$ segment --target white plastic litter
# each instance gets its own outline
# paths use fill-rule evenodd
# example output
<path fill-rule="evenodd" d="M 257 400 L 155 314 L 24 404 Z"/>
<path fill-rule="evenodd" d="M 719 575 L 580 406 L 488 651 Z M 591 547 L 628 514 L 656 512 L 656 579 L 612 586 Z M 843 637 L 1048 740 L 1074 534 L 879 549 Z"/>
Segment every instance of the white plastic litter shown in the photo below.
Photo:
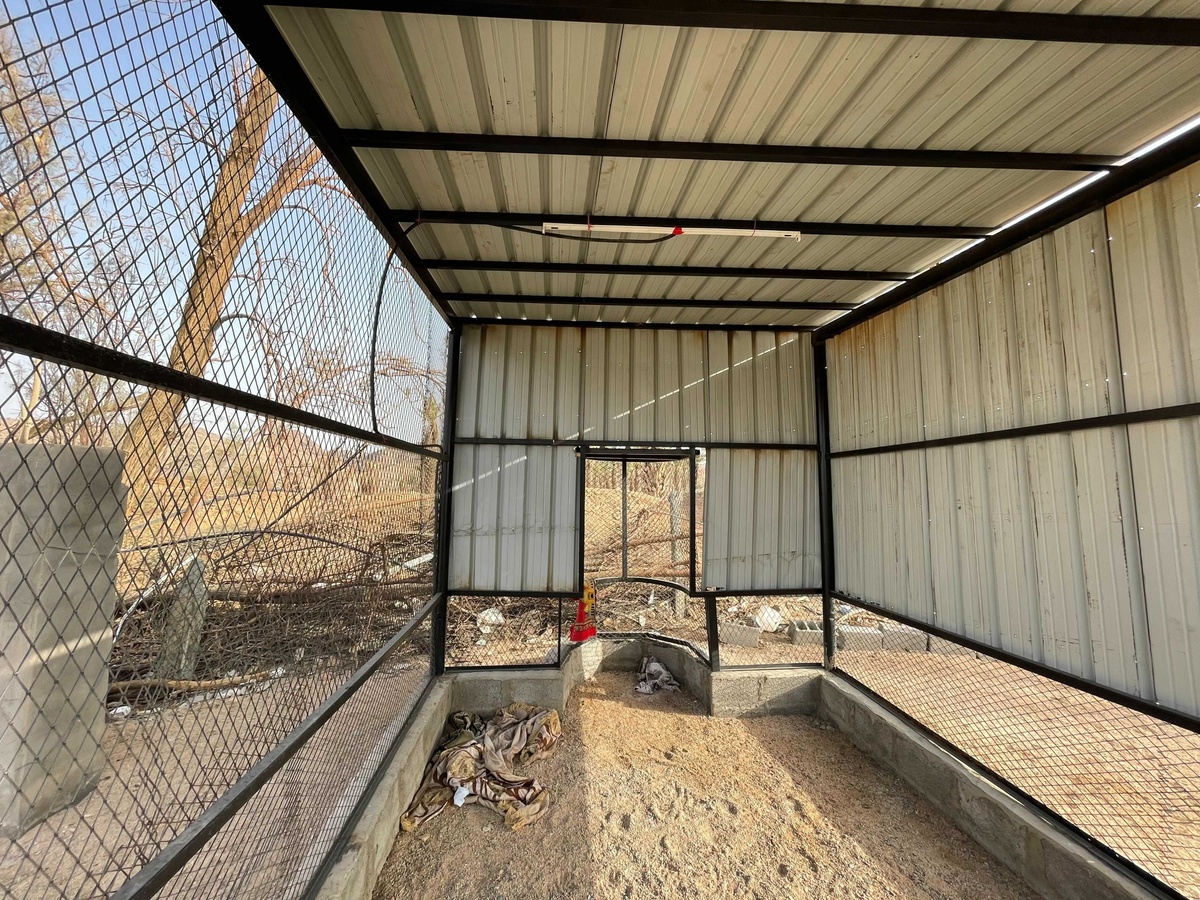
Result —
<path fill-rule="evenodd" d="M 461 807 L 471 792 L 466 786 L 459 786 L 455 791 L 453 801 L 454 806 Z"/>
<path fill-rule="evenodd" d="M 634 687 L 636 691 L 645 694 L 651 694 L 660 689 L 672 691 L 679 691 L 679 685 L 670 672 L 653 657 L 648 657 L 643 659 L 641 668 L 639 672 L 639 683 Z"/>
<path fill-rule="evenodd" d="M 491 607 L 477 614 L 476 619 L 478 626 L 499 626 L 505 623 L 505 619 L 501 611 L 495 607 Z"/>
<path fill-rule="evenodd" d="M 775 632 L 783 622 L 783 617 L 778 611 L 769 606 L 764 605 L 759 607 L 754 617 L 754 623 L 765 632 Z"/>

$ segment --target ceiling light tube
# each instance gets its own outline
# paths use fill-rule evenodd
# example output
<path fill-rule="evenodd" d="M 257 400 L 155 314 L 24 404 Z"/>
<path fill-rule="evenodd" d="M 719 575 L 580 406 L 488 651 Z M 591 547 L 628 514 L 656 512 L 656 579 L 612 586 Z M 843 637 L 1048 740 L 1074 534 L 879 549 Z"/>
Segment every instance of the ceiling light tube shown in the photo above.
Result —
<path fill-rule="evenodd" d="M 622 224 L 602 224 L 545 222 L 542 229 L 544 233 L 573 232 L 592 232 L 638 234 L 750 237 L 785 238 L 800 241 L 802 237 L 801 231 L 757 229 L 749 228 L 690 227 Z"/>

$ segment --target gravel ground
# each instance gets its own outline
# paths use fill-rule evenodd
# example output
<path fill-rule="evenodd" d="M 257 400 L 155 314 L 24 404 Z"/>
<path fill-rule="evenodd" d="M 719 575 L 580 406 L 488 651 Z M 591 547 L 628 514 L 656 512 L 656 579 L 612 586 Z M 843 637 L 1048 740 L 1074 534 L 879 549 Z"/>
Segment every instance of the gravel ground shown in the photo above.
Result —
<path fill-rule="evenodd" d="M 414 833 L 399 835 L 377 885 L 376 898 L 551 898 L 710 897 L 971 898 L 977 900 L 1032 898 L 1033 894 L 908 788 L 856 751 L 846 738 L 818 720 L 805 717 L 775 717 L 739 720 L 707 718 L 692 698 L 681 694 L 637 695 L 632 674 L 605 673 L 575 690 L 565 717 L 563 738 L 553 758 L 535 763 L 530 769 L 552 792 L 551 808 L 541 821 L 520 832 L 506 831 L 496 813 L 477 807 L 449 810 Z"/>

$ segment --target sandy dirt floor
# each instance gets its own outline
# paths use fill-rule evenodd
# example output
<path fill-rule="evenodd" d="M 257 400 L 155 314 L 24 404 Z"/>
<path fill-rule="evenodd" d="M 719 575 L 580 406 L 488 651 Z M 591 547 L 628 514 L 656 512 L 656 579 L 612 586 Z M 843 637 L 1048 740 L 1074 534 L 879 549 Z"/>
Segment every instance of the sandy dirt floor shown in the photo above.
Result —
<path fill-rule="evenodd" d="M 1035 896 L 982 850 L 892 776 L 877 767 L 827 724 L 803 716 L 737 720 L 707 718 L 694 700 L 683 694 L 636 695 L 633 674 L 605 673 L 575 690 L 564 720 L 563 738 L 553 757 L 529 767 L 553 795 L 545 818 L 521 832 L 508 831 L 494 812 L 478 807 L 451 809 L 414 833 L 399 835 L 376 888 L 375 900 L 398 898 L 547 898 L 716 897 L 961 898 L 1005 900 Z"/>

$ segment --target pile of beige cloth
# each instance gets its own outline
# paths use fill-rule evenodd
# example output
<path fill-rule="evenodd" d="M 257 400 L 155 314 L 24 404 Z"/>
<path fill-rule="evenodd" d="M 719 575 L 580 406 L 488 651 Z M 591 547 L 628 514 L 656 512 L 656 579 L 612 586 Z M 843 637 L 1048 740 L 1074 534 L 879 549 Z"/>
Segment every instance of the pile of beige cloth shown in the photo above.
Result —
<path fill-rule="evenodd" d="M 423 783 L 413 803 L 401 819 L 401 830 L 410 831 L 441 813 L 450 804 L 478 803 L 498 811 L 507 825 L 515 830 L 538 820 L 545 813 L 549 799 L 548 791 L 533 778 L 520 778 L 512 771 L 515 763 L 527 763 L 549 756 L 561 735 L 558 711 L 517 703 L 499 710 L 486 725 L 479 716 L 457 713 L 451 719 L 451 735 L 434 754 Z"/>

